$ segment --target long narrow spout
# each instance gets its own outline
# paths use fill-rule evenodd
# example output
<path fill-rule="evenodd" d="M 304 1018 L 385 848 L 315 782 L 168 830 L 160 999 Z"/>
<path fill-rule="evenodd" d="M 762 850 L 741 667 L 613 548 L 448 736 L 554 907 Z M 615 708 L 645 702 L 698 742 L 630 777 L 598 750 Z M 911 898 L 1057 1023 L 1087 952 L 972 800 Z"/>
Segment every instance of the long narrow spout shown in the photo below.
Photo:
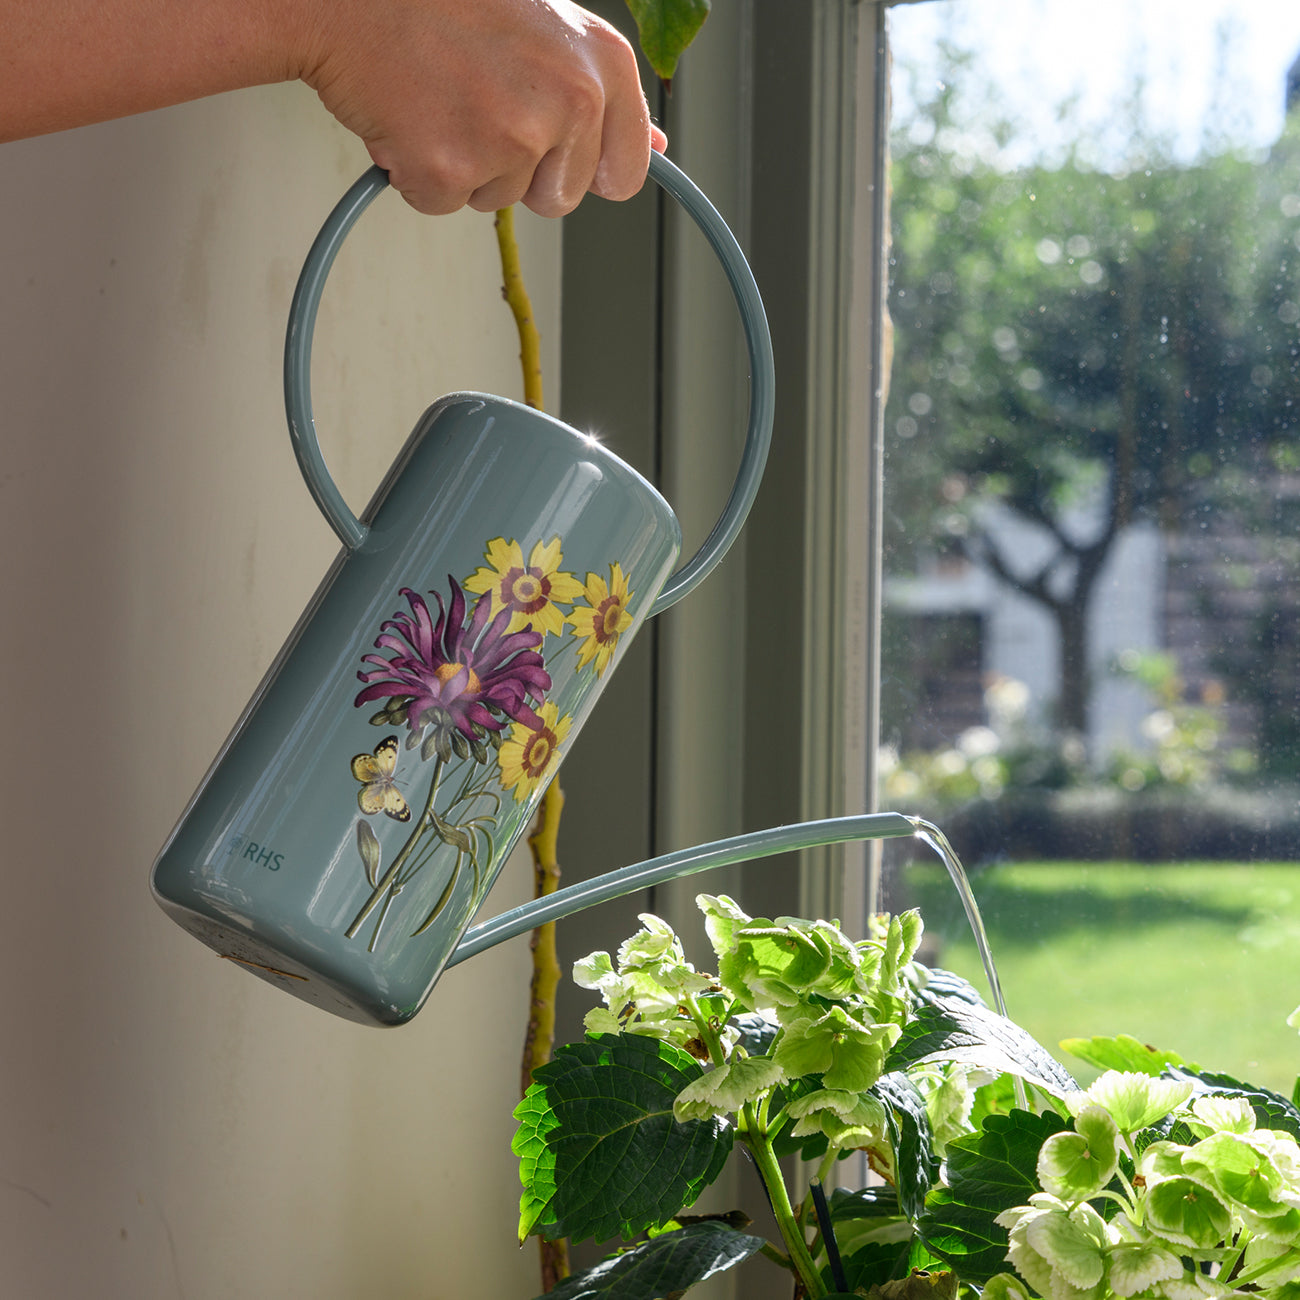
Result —
<path fill-rule="evenodd" d="M 469 929 L 447 962 L 449 967 L 535 927 L 645 888 L 714 868 L 791 851 L 850 841 L 914 836 L 918 830 L 918 820 L 898 813 L 886 812 L 817 820 L 761 830 L 663 855 L 565 888 L 546 897 L 526 903 Z"/>

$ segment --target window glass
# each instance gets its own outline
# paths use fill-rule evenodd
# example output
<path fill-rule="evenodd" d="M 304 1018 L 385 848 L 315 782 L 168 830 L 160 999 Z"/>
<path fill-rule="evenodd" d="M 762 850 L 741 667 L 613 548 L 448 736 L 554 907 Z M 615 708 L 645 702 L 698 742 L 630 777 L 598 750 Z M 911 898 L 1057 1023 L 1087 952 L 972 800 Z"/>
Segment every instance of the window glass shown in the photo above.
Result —
<path fill-rule="evenodd" d="M 893 8 L 891 311 L 895 353 L 885 416 L 885 598 L 880 805 L 935 820 L 972 870 L 1011 1014 L 1045 1042 L 1119 1032 L 1290 1094 L 1300 1055 L 1284 1017 L 1300 1003 L 1300 277 L 1300 7 L 1288 0 L 998 0 L 949 0 Z M 956 897 L 941 870 L 892 849 L 886 854 L 886 903 L 924 907 L 932 961 L 973 975 L 978 969 Z"/>

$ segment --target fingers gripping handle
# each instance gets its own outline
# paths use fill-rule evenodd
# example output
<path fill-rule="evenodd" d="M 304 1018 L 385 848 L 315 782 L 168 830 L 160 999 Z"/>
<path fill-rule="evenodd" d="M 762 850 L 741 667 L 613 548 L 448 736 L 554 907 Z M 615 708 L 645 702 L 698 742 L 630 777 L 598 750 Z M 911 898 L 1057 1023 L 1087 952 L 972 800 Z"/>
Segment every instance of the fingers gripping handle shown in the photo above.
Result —
<path fill-rule="evenodd" d="M 687 210 L 720 260 L 738 306 L 746 338 L 751 376 L 747 434 L 735 483 L 718 522 L 695 555 L 669 579 L 651 608 L 651 614 L 660 613 L 692 591 L 720 561 L 737 537 L 757 493 L 768 454 L 774 415 L 774 367 L 770 334 L 758 289 L 736 238 L 707 199 L 679 169 L 660 154 L 652 152 L 649 175 Z M 293 297 L 286 336 L 284 370 L 286 412 L 294 452 L 310 493 L 345 547 L 355 549 L 364 541 L 367 529 L 346 504 L 322 457 L 314 421 L 310 390 L 311 352 L 316 318 L 324 284 L 344 238 L 367 207 L 388 184 L 386 172 L 373 166 L 354 183 L 330 214 L 309 251 Z"/>

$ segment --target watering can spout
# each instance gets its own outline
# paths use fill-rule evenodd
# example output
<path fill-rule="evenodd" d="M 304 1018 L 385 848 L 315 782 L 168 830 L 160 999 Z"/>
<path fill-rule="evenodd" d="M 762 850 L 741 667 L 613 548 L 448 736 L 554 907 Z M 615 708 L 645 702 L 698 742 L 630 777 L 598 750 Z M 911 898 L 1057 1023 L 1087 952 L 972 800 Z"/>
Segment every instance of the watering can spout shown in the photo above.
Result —
<path fill-rule="evenodd" d="M 504 941 L 542 925 L 636 891 L 720 866 L 731 865 L 780 853 L 845 842 L 914 836 L 919 828 L 918 819 L 891 811 L 810 821 L 761 830 L 669 853 L 565 888 L 512 909 L 468 929 L 446 963 L 448 968 Z"/>

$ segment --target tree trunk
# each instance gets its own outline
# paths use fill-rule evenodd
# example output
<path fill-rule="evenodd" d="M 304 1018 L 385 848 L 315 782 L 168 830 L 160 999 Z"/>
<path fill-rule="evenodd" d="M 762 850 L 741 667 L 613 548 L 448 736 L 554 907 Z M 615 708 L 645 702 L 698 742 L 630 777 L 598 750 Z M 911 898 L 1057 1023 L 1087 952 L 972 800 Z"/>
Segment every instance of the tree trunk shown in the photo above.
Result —
<path fill-rule="evenodd" d="M 1064 732 L 1087 736 L 1088 706 L 1090 691 L 1087 636 L 1091 586 L 1086 590 L 1077 585 L 1072 599 L 1055 604 L 1052 609 L 1057 625 L 1059 641 L 1059 695 L 1056 707 L 1058 725 Z"/>

